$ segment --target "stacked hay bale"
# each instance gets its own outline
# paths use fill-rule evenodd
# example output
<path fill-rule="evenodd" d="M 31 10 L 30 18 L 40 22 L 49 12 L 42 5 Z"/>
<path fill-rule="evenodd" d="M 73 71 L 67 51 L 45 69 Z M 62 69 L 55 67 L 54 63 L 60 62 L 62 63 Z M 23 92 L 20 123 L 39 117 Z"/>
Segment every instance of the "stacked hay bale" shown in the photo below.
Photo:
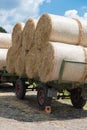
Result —
<path fill-rule="evenodd" d="M 25 23 L 25 26 L 23 30 L 22 41 L 22 46 L 21 51 L 16 61 L 15 68 L 15 72 L 20 76 L 25 76 L 26 75 L 25 72 L 25 67 L 26 57 L 28 53 L 29 57 L 31 56 L 33 45 L 34 47 L 34 42 L 33 41 L 36 25 L 37 21 L 31 18 Z M 28 59 L 29 66 L 31 64 L 32 64 L 30 60 Z"/>
<path fill-rule="evenodd" d="M 67 18 L 65 17 L 48 14 L 43 14 L 38 21 L 31 18 L 25 23 L 25 25 L 21 23 L 17 23 L 14 27 L 12 35 L 12 46 L 9 50 L 7 56 L 7 69 L 9 73 L 14 73 L 14 72 L 19 76 L 23 76 L 27 75 L 30 78 L 35 78 L 39 77 L 42 82 L 46 82 L 54 80 L 58 80 L 59 76 L 60 69 L 63 59 L 65 59 L 78 62 L 87 62 L 87 47 L 86 49 L 87 43 L 86 44 L 87 38 L 87 22 L 82 20 Z M 84 81 L 87 75 L 87 65 L 83 65 L 76 63 L 66 63 L 65 65 L 64 72 L 62 78 L 62 80 L 67 81 Z"/>
<path fill-rule="evenodd" d="M 0 33 L 0 69 L 1 71 L 3 67 L 6 66 L 6 58 L 7 52 L 11 45 L 11 34 L 5 33 Z"/>
<path fill-rule="evenodd" d="M 33 78 L 33 77 L 37 77 L 39 76 L 41 81 L 44 82 L 55 80 L 58 80 L 59 76 L 60 67 L 63 59 L 65 59 L 80 62 L 87 62 L 87 56 L 86 58 L 87 48 L 83 48 L 82 46 L 87 46 L 87 42 L 86 44 L 87 38 L 87 28 L 86 30 L 87 25 L 86 21 L 79 20 L 75 19 L 72 19 L 54 15 L 48 14 L 43 14 L 38 21 L 35 33 L 34 42 L 36 47 L 35 48 L 35 49 L 32 49 L 32 54 L 27 56 L 26 70 L 27 76 Z M 66 63 L 63 75 L 62 80 L 69 81 L 80 81 L 85 80 L 86 74 L 86 66 L 84 65 L 78 64 L 74 64 Z M 28 59 L 31 59 L 32 61 L 31 67 L 28 63 Z M 29 69 L 31 69 L 31 75 L 30 73 Z M 73 45 L 67 45 L 69 44 L 75 44 Z M 77 45 L 83 45 L 81 46 L 75 46 Z M 36 49 L 37 47 L 37 50 L 34 50 Z"/>
<path fill-rule="evenodd" d="M 27 55 L 26 58 L 26 73 L 29 78 L 37 78 L 38 76 L 39 63 L 41 62 L 40 57 L 41 57 L 41 53 L 40 52 L 36 47 L 36 44 Z"/>
<path fill-rule="evenodd" d="M 29 18 L 25 24 L 25 26 L 23 30 L 23 34 L 22 45 L 24 50 L 27 51 L 25 50 L 30 51 L 31 49 L 34 45 L 34 44 L 33 40 L 36 27 L 37 23 L 37 20 L 35 19 Z"/>
<path fill-rule="evenodd" d="M 17 58 L 21 51 L 22 41 L 22 32 L 24 27 L 24 23 L 16 23 L 16 24 L 13 29 L 12 36 L 12 47 L 10 47 L 7 54 L 6 63 L 7 70 L 8 72 L 13 74 L 14 72 L 15 74 L 15 63 Z"/>
<path fill-rule="evenodd" d="M 24 24 L 22 23 L 18 23 L 14 26 L 12 34 L 12 47 L 10 47 L 8 51 L 6 60 L 7 66 L 7 70 L 8 72 L 14 74 L 12 73 L 16 73 L 18 76 L 22 76 L 26 75 L 25 70 L 25 66 L 26 56 L 28 53 L 28 51 L 31 56 L 33 45 L 34 47 L 34 43 L 33 40 L 36 27 L 37 22 L 38 21 L 31 18 Z M 28 60 L 28 63 L 32 64 L 31 61 Z"/>
<path fill-rule="evenodd" d="M 49 14 L 43 14 L 40 18 L 37 25 L 36 31 L 35 42 L 37 42 L 37 46 L 41 48 L 47 45 L 43 45 L 49 42 L 47 41 L 60 42 L 70 44 L 78 45 L 87 46 L 87 28 L 86 30 L 87 26 L 87 22 L 83 20 L 80 20 L 68 18 L 62 16 L 58 16 Z"/>
<path fill-rule="evenodd" d="M 49 42 L 48 46 L 42 51 L 42 55 L 41 60 L 43 62 L 40 62 L 40 66 L 38 70 L 41 81 L 45 82 L 54 80 L 58 80 L 59 76 L 60 69 L 63 59 L 70 60 L 70 61 L 85 62 L 85 57 L 83 48 L 80 46 L 70 45 L 63 43 L 55 42 L 57 43 L 51 42 Z M 65 65 L 63 75 L 62 80 L 69 81 L 82 81 L 83 75 L 84 75 L 85 67 L 86 66 L 77 63 L 77 64 L 71 63 L 73 64 L 69 63 L 65 63 L 67 64 Z M 87 49 L 86 50 L 87 52 Z"/>

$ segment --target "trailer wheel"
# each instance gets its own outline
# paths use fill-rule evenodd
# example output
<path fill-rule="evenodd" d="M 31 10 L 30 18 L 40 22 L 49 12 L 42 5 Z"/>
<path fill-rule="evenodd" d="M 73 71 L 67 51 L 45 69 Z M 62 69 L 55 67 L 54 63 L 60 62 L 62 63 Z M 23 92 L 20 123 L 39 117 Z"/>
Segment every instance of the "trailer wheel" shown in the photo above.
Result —
<path fill-rule="evenodd" d="M 52 98 L 47 96 L 48 93 L 48 87 L 46 85 L 39 85 L 37 90 L 37 101 L 41 110 L 42 109 L 42 110 L 45 109 L 46 106 L 48 106 L 51 107 L 51 100 L 52 100 Z M 48 111 L 49 111 L 50 109 Z M 51 112 L 51 111 L 50 111 Z M 49 112 L 48 112 L 49 113 Z"/>
<path fill-rule="evenodd" d="M 17 79 L 15 85 L 15 92 L 18 99 L 23 99 L 25 95 L 26 91 L 26 87 L 23 81 L 21 80 L 23 79 Z"/>
<path fill-rule="evenodd" d="M 80 88 L 75 88 L 77 89 L 73 89 L 71 92 L 71 101 L 74 107 L 78 109 L 82 109 L 86 103 L 86 101 L 81 95 L 82 89 Z"/>

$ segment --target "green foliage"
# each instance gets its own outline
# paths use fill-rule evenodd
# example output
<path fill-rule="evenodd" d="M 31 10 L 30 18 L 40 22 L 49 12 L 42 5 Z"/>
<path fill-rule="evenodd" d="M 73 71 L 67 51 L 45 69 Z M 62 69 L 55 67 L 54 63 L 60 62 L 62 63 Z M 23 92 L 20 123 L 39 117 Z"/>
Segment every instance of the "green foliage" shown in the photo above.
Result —
<path fill-rule="evenodd" d="M 4 33 L 8 33 L 7 32 L 4 28 L 0 27 L 0 32 Z"/>

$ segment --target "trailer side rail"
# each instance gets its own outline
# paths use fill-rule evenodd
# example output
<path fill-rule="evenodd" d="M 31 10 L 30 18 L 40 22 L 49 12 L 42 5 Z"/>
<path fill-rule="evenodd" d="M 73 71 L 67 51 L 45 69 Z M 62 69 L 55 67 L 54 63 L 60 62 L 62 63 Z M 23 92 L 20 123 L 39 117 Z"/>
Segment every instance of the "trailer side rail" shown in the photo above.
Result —
<path fill-rule="evenodd" d="M 80 64 L 87 65 L 87 62 L 80 62 L 68 60 L 64 59 L 62 62 L 60 69 L 59 75 L 58 84 L 60 84 L 64 82 L 65 83 L 72 83 L 70 82 L 66 81 L 68 82 L 62 80 L 64 70 L 65 66 L 66 63 L 70 63 L 73 64 L 71 63 Z M 80 83 L 83 84 L 84 84 L 84 82 Z M 76 82 L 71 82 L 74 83 Z M 86 83 L 86 82 L 85 81 L 85 83 Z"/>

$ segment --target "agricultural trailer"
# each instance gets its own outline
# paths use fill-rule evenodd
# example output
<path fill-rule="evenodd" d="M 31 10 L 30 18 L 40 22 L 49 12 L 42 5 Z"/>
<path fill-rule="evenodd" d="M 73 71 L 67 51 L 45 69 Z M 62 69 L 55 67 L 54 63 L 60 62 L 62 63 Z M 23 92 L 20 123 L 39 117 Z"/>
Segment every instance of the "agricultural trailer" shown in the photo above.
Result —
<path fill-rule="evenodd" d="M 57 81 L 52 81 L 44 83 L 45 82 L 41 82 L 39 78 L 37 78 L 31 79 L 26 76 L 20 77 L 15 74 L 9 74 L 6 69 L 6 67 L 2 67 L 4 68 L 0 71 L 0 83 L 10 82 L 11 84 L 12 82 L 15 87 L 15 93 L 17 98 L 20 99 L 24 99 L 26 93 L 26 89 L 36 90 L 37 92 L 37 102 L 39 106 L 40 109 L 44 110 L 48 113 L 51 113 L 52 111 L 52 99 L 60 99 L 70 98 L 71 102 L 74 107 L 78 109 L 82 109 L 85 105 L 87 100 L 87 83 L 86 81 L 82 82 L 73 82 L 71 81 L 67 82 L 62 80 L 62 78 L 64 70 L 66 63 L 73 64 L 79 64 L 86 65 L 87 63 L 85 62 L 79 62 L 67 60 L 63 60 L 60 68 L 59 77 Z M 68 91 L 68 95 L 65 94 L 64 91 Z M 28 87 L 32 85 L 32 89 L 31 87 Z"/>

